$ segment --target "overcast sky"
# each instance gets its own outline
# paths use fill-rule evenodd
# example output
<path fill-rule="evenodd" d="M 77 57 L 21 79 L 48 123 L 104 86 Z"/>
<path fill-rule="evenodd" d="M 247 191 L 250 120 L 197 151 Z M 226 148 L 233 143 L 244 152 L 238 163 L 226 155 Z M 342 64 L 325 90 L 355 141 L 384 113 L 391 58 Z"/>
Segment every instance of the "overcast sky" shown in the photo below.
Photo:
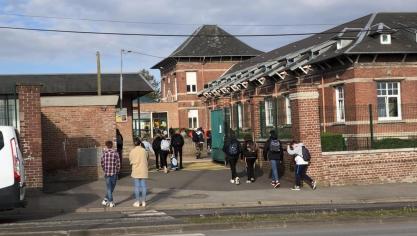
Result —
<path fill-rule="evenodd" d="M 417 11 L 417 0 L 290 0 L 228 0 L 151 0 L 147 1 L 141 0 L 28 0 L 24 1 L 12 0 L 0 0 L 0 26 L 28 27 L 54 29 L 127 33 L 190 34 L 202 24 L 216 24 L 232 34 L 256 34 L 318 32 L 339 24 L 375 12 Z M 131 36 L 113 36 L 23 31 L 0 29 L 0 74 L 84 73 L 89 72 L 96 72 L 96 50 L 101 52 L 102 72 L 120 72 L 120 49 L 132 50 L 165 57 L 178 47 L 185 38 L 177 37 L 170 38 Z M 253 37 L 240 39 L 263 52 L 274 49 L 301 38 L 300 37 Z M 136 72 L 143 68 L 148 69 L 162 59 L 136 54 L 126 54 L 124 58 L 124 72 Z M 116 21 L 128 21 L 137 23 L 121 23 L 101 21 L 91 21 L 15 16 L 22 15 L 57 17 L 80 19 L 98 19 Z M 153 74 L 159 76 L 159 71 L 152 69 Z"/>

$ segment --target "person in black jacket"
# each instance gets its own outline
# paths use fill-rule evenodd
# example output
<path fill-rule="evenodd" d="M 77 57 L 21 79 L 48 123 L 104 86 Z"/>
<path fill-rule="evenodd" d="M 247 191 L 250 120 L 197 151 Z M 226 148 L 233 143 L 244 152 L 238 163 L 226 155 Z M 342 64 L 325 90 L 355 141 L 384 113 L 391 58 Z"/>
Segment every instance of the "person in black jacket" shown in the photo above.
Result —
<path fill-rule="evenodd" d="M 245 158 L 247 173 L 247 179 L 246 183 L 252 183 L 255 181 L 255 177 L 254 172 L 255 164 L 258 154 L 258 148 L 255 142 L 250 138 L 249 139 L 245 139 L 245 141 L 243 145 L 243 149 L 242 154 L 243 158 Z"/>
<path fill-rule="evenodd" d="M 278 139 L 277 135 L 273 129 L 271 132 L 270 130 L 270 136 L 266 142 L 263 151 L 263 156 L 265 161 L 269 159 L 272 171 L 272 180 L 271 184 L 274 188 L 278 188 L 280 186 L 279 177 L 279 166 L 281 161 L 283 157 L 283 150 L 281 141 Z"/>
<path fill-rule="evenodd" d="M 240 185 L 240 180 L 236 172 L 236 165 L 239 157 L 241 153 L 241 147 L 239 141 L 237 140 L 233 131 L 230 131 L 230 136 L 226 138 L 223 148 L 223 151 L 226 155 L 226 159 L 230 166 L 232 178 L 230 181 L 231 183 L 235 183 L 236 185 Z"/>
<path fill-rule="evenodd" d="M 159 162 L 161 148 L 160 148 L 162 137 L 160 132 L 157 132 L 157 133 L 152 143 L 152 148 L 154 151 L 155 156 L 156 170 L 158 170 L 160 169 Z"/>
<path fill-rule="evenodd" d="M 183 136 L 181 135 L 179 130 L 178 130 L 172 135 L 171 140 L 171 147 L 173 148 L 173 152 L 176 159 L 179 160 L 179 169 L 182 169 L 183 167 L 182 160 L 184 140 Z"/>

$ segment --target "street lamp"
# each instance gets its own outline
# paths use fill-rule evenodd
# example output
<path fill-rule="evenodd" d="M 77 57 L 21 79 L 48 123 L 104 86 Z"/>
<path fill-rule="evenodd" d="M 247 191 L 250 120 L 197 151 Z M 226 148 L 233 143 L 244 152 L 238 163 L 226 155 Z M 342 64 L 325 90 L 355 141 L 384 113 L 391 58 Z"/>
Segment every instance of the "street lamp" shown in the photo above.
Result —
<path fill-rule="evenodd" d="M 121 49 L 120 54 L 120 112 L 122 111 L 123 91 L 123 54 L 131 53 L 133 51 Z"/>

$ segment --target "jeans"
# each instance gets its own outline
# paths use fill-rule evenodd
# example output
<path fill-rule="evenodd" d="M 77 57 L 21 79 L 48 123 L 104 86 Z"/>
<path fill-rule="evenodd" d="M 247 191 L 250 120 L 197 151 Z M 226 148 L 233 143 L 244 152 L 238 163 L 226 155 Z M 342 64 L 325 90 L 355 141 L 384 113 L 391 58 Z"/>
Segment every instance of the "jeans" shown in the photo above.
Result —
<path fill-rule="evenodd" d="M 249 179 L 250 181 L 253 177 L 253 179 L 255 178 L 254 173 L 254 166 L 256 159 L 257 158 L 246 158 L 247 172 L 248 181 Z"/>
<path fill-rule="evenodd" d="M 112 176 L 105 176 L 106 188 L 107 189 L 105 199 L 106 199 L 111 202 L 113 201 L 113 192 L 115 188 L 117 179 L 117 174 L 116 174 Z"/>
<path fill-rule="evenodd" d="M 279 181 L 279 174 L 278 172 L 279 168 L 278 164 L 279 166 L 279 160 L 270 160 L 271 167 L 272 171 L 272 181 Z"/>
<path fill-rule="evenodd" d="M 301 181 L 304 180 L 308 181 L 310 185 L 312 184 L 313 180 L 306 174 L 307 168 L 309 166 L 305 165 L 296 165 L 295 168 L 295 172 L 296 186 L 300 186 L 301 185 Z"/>
<path fill-rule="evenodd" d="M 146 179 L 136 178 L 133 179 L 134 183 L 134 190 L 136 201 L 138 201 L 142 202 L 146 201 L 147 187 L 146 183 Z"/>
<path fill-rule="evenodd" d="M 232 177 L 232 179 L 235 179 L 237 176 L 236 170 L 236 166 L 238 159 L 238 157 L 228 157 L 228 163 L 229 161 Z"/>
<path fill-rule="evenodd" d="M 177 159 L 179 164 L 179 168 L 183 168 L 182 161 L 182 147 L 175 147 L 174 145 L 174 154 L 176 158 Z"/>

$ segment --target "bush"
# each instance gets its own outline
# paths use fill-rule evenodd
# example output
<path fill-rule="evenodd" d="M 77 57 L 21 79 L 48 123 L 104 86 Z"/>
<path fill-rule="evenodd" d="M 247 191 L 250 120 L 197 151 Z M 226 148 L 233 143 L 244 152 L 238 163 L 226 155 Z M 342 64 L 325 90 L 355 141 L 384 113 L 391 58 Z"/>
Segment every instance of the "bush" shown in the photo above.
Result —
<path fill-rule="evenodd" d="M 390 138 L 384 138 L 386 139 L 374 140 L 373 145 L 373 149 L 388 149 L 407 148 L 412 148 L 417 147 L 417 139 L 408 139 Z"/>
<path fill-rule="evenodd" d="M 338 151 L 342 151 L 346 150 L 345 140 L 344 139 L 342 135 L 342 134 L 329 133 L 328 132 L 324 133 L 321 133 L 321 142 L 322 150 L 323 152 Z"/>

